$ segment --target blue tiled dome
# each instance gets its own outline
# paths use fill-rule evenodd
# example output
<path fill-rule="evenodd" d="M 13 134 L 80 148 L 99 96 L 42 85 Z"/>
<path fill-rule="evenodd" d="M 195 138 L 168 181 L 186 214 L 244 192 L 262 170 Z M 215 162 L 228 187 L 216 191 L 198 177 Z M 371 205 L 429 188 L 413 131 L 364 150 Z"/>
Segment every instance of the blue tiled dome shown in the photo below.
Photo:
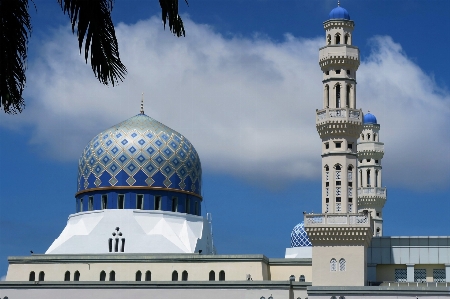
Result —
<path fill-rule="evenodd" d="M 201 191 L 201 165 L 199 157 L 193 145 L 182 135 L 150 117 L 144 114 L 139 114 L 124 121 L 100 133 L 91 140 L 85 148 L 79 160 L 77 184 L 77 192 L 104 187 L 133 187 L 154 187 L 191 192 L 200 195 Z"/>
<path fill-rule="evenodd" d="M 363 121 L 364 124 L 377 124 L 377 120 L 375 116 L 369 112 L 366 114 L 364 114 Z"/>
<path fill-rule="evenodd" d="M 350 16 L 348 12 L 345 8 L 339 6 L 335 8 L 329 13 L 329 19 L 343 19 L 350 20 Z"/>
<path fill-rule="evenodd" d="M 308 247 L 313 245 L 310 241 L 304 228 L 304 224 L 305 223 L 301 222 L 294 227 L 291 233 L 291 247 Z"/>

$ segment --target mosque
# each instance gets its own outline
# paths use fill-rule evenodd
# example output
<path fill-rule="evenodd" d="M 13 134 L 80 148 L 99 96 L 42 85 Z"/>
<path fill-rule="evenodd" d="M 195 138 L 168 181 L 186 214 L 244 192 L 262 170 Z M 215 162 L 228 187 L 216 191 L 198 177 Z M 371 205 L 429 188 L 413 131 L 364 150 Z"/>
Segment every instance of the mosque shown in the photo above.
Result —
<path fill-rule="evenodd" d="M 380 140 L 380 125 L 374 115 L 356 107 L 356 75 L 360 62 L 359 48 L 352 44 L 354 24 L 347 10 L 337 5 L 323 24 L 325 31 L 324 46 L 319 49 L 319 65 L 323 73 L 322 87 L 323 91 L 322 107 L 316 110 L 316 127 L 322 143 L 322 213 L 298 215 L 301 222 L 291 231 L 291 247 L 286 249 L 285 258 L 268 258 L 262 254 L 246 255 L 218 255 L 214 246 L 210 215 L 202 214 L 202 170 L 199 154 L 186 137 L 145 114 L 143 104 L 139 114 L 97 134 L 84 148 L 78 164 L 77 189 L 75 194 L 76 212 L 69 216 L 66 227 L 45 253 L 10 257 L 6 281 L 0 283 L 0 298 L 109 298 L 113 297 L 184 298 L 330 298 L 395 298 L 402 297 L 439 298 L 450 297 L 450 236 L 433 237 L 383 236 L 383 208 L 387 199 L 387 190 L 382 185 L 382 161 L 385 146 Z"/>

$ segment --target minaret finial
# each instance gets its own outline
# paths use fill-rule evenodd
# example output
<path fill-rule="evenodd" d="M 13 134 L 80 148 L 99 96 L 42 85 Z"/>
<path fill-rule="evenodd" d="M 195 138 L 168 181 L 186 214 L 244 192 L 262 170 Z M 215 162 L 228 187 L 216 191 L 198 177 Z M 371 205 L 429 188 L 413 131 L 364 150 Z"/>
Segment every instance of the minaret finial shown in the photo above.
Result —
<path fill-rule="evenodd" d="M 142 93 L 141 103 L 141 107 L 140 112 L 142 114 L 144 114 L 144 93 Z"/>
<path fill-rule="evenodd" d="M 340 6 L 340 0 L 338 0 L 338 6 Z"/>

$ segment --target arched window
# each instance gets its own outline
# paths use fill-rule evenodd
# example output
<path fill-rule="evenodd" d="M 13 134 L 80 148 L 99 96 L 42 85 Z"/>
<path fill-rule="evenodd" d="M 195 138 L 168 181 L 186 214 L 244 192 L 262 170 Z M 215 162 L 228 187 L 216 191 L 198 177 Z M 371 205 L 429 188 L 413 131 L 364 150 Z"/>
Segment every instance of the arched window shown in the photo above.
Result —
<path fill-rule="evenodd" d="M 363 183 L 362 180 L 363 182 L 362 175 L 362 170 L 359 171 L 359 176 L 360 186 L 363 187 Z"/>
<path fill-rule="evenodd" d="M 70 271 L 66 271 L 64 277 L 64 281 L 70 281 Z"/>
<path fill-rule="evenodd" d="M 212 269 L 209 273 L 209 281 L 215 281 L 215 273 Z"/>
<path fill-rule="evenodd" d="M 74 276 L 74 281 L 79 281 L 80 279 L 80 272 L 79 271 L 75 271 Z"/>
<path fill-rule="evenodd" d="M 344 42 L 345 44 L 349 44 L 349 34 L 345 34 L 344 38 Z"/>
<path fill-rule="evenodd" d="M 340 35 L 338 32 L 335 36 L 335 44 L 340 44 Z"/>
<path fill-rule="evenodd" d="M 338 164 L 336 164 L 335 167 L 336 170 L 341 170 L 341 166 Z"/>
<path fill-rule="evenodd" d="M 111 271 L 109 274 L 109 281 L 115 281 L 115 271 Z"/>
<path fill-rule="evenodd" d="M 305 282 L 305 276 L 304 275 L 300 275 L 299 281 L 301 282 Z"/>
<path fill-rule="evenodd" d="M 172 281 L 178 281 L 178 273 L 175 269 L 175 271 L 173 271 L 172 276 Z"/>
<path fill-rule="evenodd" d="M 224 270 L 221 270 L 219 273 L 219 281 L 225 281 L 225 274 Z"/>
<path fill-rule="evenodd" d="M 373 141 L 377 141 L 376 138 L 377 134 L 375 132 L 373 136 Z"/>
<path fill-rule="evenodd" d="M 370 174 L 370 170 L 367 170 L 367 187 L 371 187 L 371 181 Z"/>
<path fill-rule="evenodd" d="M 336 108 L 340 108 L 341 106 L 341 87 L 338 83 L 335 87 L 336 91 Z"/>
<path fill-rule="evenodd" d="M 182 272 L 182 281 L 187 281 L 188 279 L 188 273 L 186 270 Z"/>
<path fill-rule="evenodd" d="M 29 275 L 29 281 L 35 281 L 35 272 L 33 271 L 31 271 Z"/>
<path fill-rule="evenodd" d="M 331 259 L 330 264 L 330 271 L 333 272 L 337 271 L 337 263 L 336 259 L 332 258 L 334 259 Z"/>
<path fill-rule="evenodd" d="M 346 263 L 345 259 L 341 258 L 339 261 L 339 271 L 346 271 Z"/>
<path fill-rule="evenodd" d="M 348 176 L 347 178 L 349 182 L 352 182 L 353 178 L 353 166 L 349 165 L 351 166 L 348 166 Z"/>
<path fill-rule="evenodd" d="M 141 271 L 137 271 L 135 275 L 135 281 L 141 281 L 142 279 L 142 273 Z"/>
<path fill-rule="evenodd" d="M 367 140 L 370 141 L 370 136 L 371 136 L 369 132 L 367 135 Z"/>
<path fill-rule="evenodd" d="M 329 98 L 330 100 L 329 93 L 329 85 L 325 85 L 325 94 L 326 104 L 325 102 L 327 109 L 329 106 Z"/>
<path fill-rule="evenodd" d="M 101 209 L 107 209 L 107 195 L 102 195 L 101 198 Z"/>
<path fill-rule="evenodd" d="M 331 35 L 328 35 L 327 38 L 327 44 L 330 45 L 331 43 Z"/>
<path fill-rule="evenodd" d="M 380 230 L 379 226 L 376 230 L 376 235 L 377 237 L 380 236 Z"/>
<path fill-rule="evenodd" d="M 361 137 L 363 141 L 364 139 L 364 134 L 361 134 Z"/>
<path fill-rule="evenodd" d="M 39 274 L 39 279 L 37 280 L 41 281 L 44 281 L 45 279 L 45 274 L 42 270 Z"/>
<path fill-rule="evenodd" d="M 145 276 L 145 281 L 151 281 L 151 272 L 150 271 L 146 271 Z"/>
<path fill-rule="evenodd" d="M 350 106 L 349 102 L 350 104 L 350 85 L 346 85 L 346 107 L 349 107 Z"/>
<path fill-rule="evenodd" d="M 106 279 L 106 272 L 105 271 L 101 271 L 100 274 L 100 281 L 105 281 Z"/>
<path fill-rule="evenodd" d="M 375 187 L 378 187 L 378 170 L 376 170 L 375 173 L 375 178 L 374 183 Z"/>

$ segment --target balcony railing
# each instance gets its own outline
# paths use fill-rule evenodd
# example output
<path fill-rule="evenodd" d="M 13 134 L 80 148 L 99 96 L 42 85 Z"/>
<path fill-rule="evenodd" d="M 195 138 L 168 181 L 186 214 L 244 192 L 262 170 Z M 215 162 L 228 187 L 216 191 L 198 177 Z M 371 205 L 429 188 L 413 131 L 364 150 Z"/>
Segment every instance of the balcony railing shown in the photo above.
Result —
<path fill-rule="evenodd" d="M 322 122 L 328 119 L 342 120 L 361 121 L 362 119 L 362 114 L 361 110 L 349 108 L 327 108 L 325 109 L 319 110 L 315 113 L 317 114 L 317 119 L 316 119 L 318 123 Z"/>
<path fill-rule="evenodd" d="M 370 214 L 331 214 L 325 213 L 327 214 L 305 214 L 305 218 L 304 220 L 305 226 L 311 226 L 336 225 L 347 224 L 359 226 L 370 226 Z"/>
<path fill-rule="evenodd" d="M 357 192 L 358 194 L 358 196 L 371 196 L 375 195 L 380 196 L 386 196 L 386 188 L 376 187 L 364 187 L 362 188 L 358 188 Z"/>

